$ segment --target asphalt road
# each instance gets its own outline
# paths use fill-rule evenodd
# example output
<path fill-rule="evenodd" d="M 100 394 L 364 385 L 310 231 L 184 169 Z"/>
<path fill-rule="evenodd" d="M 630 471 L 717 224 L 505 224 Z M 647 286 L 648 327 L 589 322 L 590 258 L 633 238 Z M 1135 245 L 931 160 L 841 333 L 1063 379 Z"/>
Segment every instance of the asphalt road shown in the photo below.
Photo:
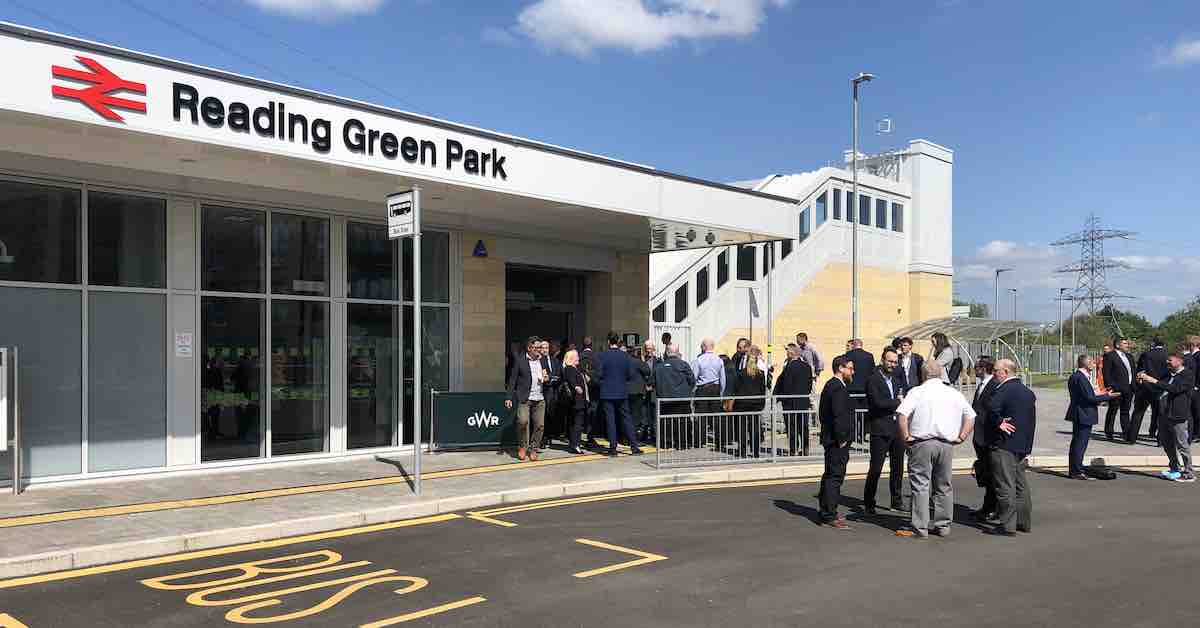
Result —
<path fill-rule="evenodd" d="M 905 539 L 892 533 L 904 521 L 890 513 L 856 521 L 850 533 L 816 526 L 815 485 L 791 483 L 705 489 L 596 500 L 490 515 L 494 523 L 464 517 L 412 526 L 251 550 L 0 589 L 0 626 L 101 626 L 210 626 L 252 622 L 285 625 L 593 626 L 1112 626 L 1117 627 L 1194 625 L 1200 612 L 1200 488 L 1128 473 L 1111 482 L 1079 482 L 1041 473 L 1029 474 L 1035 497 L 1034 533 L 1011 539 L 986 535 L 965 516 L 981 497 L 970 477 L 956 478 L 957 522 L 949 538 Z M 862 481 L 847 484 L 847 506 L 857 503 Z M 587 572 L 645 558 L 641 564 L 591 575 Z M 647 553 L 635 556 L 597 543 Z"/>

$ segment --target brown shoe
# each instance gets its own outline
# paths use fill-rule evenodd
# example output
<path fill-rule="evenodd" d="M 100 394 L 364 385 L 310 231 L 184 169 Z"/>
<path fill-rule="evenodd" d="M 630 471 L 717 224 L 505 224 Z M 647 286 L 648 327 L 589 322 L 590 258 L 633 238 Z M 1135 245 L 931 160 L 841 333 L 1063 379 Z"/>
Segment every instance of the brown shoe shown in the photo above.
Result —
<path fill-rule="evenodd" d="M 520 446 L 518 449 L 517 456 L 519 460 L 524 461 L 527 459 L 526 449 Z"/>
<path fill-rule="evenodd" d="M 537 461 L 538 459 L 538 453 L 536 449 L 531 449 L 529 452 L 529 460 L 532 461 Z"/>
<path fill-rule="evenodd" d="M 852 526 L 851 526 L 843 519 L 839 518 L 832 521 L 826 522 L 826 526 L 837 530 L 846 531 L 852 530 Z"/>

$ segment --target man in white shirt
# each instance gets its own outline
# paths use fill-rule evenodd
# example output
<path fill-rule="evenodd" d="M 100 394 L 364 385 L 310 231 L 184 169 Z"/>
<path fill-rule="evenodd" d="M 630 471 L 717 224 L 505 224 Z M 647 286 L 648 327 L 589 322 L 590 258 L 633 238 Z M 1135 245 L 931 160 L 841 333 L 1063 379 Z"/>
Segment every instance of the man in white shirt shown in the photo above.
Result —
<path fill-rule="evenodd" d="M 954 446 L 965 441 L 973 430 L 976 413 L 957 389 L 942 383 L 943 365 L 931 359 L 923 364 L 925 382 L 908 393 L 897 410 L 900 436 L 908 445 L 908 463 L 910 484 L 912 493 L 911 513 L 912 535 L 923 539 L 931 532 L 940 536 L 948 536 L 953 514 L 952 466 Z M 932 528 L 929 521 L 931 492 L 934 508 Z"/>

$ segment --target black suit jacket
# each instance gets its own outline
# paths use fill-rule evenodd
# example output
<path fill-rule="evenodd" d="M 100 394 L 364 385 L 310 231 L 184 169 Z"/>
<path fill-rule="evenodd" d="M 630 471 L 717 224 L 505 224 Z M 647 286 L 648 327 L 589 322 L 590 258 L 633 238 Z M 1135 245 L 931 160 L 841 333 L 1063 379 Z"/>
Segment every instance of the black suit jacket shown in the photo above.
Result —
<path fill-rule="evenodd" d="M 813 384 L 813 372 L 811 366 L 802 360 L 791 360 L 785 367 L 776 380 L 773 391 L 774 395 L 811 395 Z M 784 411 L 797 411 L 806 410 L 811 407 L 810 399 L 803 398 L 780 399 Z"/>
<path fill-rule="evenodd" d="M 1020 457 L 1027 456 L 1032 450 L 1036 428 L 1036 395 L 1018 379 L 1014 377 L 998 385 L 989 402 L 986 442 L 989 446 L 1010 451 Z M 1017 428 L 1013 435 L 1006 434 L 998 428 L 1005 417 Z"/>
<path fill-rule="evenodd" d="M 516 404 L 528 402 L 532 384 L 532 375 L 526 353 L 522 352 L 516 356 L 506 387 L 510 399 Z"/>
<path fill-rule="evenodd" d="M 900 403 L 897 395 L 900 390 L 900 383 L 890 374 L 886 374 L 880 369 L 875 369 L 867 380 L 867 416 L 870 432 L 875 435 L 895 435 L 897 428 L 895 413 Z M 890 380 L 892 389 L 887 387 Z"/>
<path fill-rule="evenodd" d="M 1146 372 L 1157 380 L 1165 380 L 1169 374 L 1169 368 L 1167 362 L 1167 353 L 1164 347 L 1160 346 L 1156 346 L 1144 352 L 1139 356 L 1137 364 L 1137 370 Z M 1152 386 L 1147 384 L 1142 386 L 1143 391 L 1151 393 L 1156 389 Z"/>
<path fill-rule="evenodd" d="M 855 371 L 853 378 L 848 387 L 851 393 L 865 393 L 868 379 L 875 368 L 875 362 L 872 354 L 860 348 L 855 348 L 844 354 L 847 359 L 854 363 Z"/>
<path fill-rule="evenodd" d="M 819 417 L 821 425 L 821 444 L 826 447 L 835 446 L 852 441 L 854 433 L 854 412 L 846 385 L 839 378 L 835 377 L 827 381 L 821 393 L 819 409 Z"/>
<path fill-rule="evenodd" d="M 1113 400 L 1110 395 L 1097 395 L 1088 376 L 1076 369 L 1069 378 L 1068 387 L 1070 403 L 1064 419 L 1082 425 L 1097 425 L 1099 416 L 1098 407 L 1101 402 Z"/>
<path fill-rule="evenodd" d="M 1123 354 L 1132 369 L 1134 365 L 1133 357 L 1122 353 L 1119 349 L 1115 349 L 1102 357 L 1102 369 L 1103 385 L 1127 395 L 1132 392 L 1131 374 L 1126 368 L 1119 356 Z"/>
<path fill-rule="evenodd" d="M 1173 376 L 1169 374 L 1154 384 L 1147 384 L 1155 391 L 1166 394 L 1162 407 L 1165 420 L 1175 423 L 1187 421 L 1191 418 L 1191 397 L 1195 382 L 1194 372 L 1186 368 Z"/>
<path fill-rule="evenodd" d="M 898 363 L 894 373 L 895 379 L 902 386 L 905 391 L 910 390 L 923 383 L 924 379 L 923 367 L 924 359 L 921 355 L 912 352 L 911 359 L 910 370 L 912 374 L 911 378 L 905 371 L 902 360 L 898 359 Z"/>
<path fill-rule="evenodd" d="M 981 390 L 977 386 L 972 403 L 972 407 L 976 414 L 975 426 L 972 437 L 974 444 L 986 445 L 988 433 L 987 423 L 990 411 L 991 399 L 998 386 L 998 382 L 993 376 Z"/>

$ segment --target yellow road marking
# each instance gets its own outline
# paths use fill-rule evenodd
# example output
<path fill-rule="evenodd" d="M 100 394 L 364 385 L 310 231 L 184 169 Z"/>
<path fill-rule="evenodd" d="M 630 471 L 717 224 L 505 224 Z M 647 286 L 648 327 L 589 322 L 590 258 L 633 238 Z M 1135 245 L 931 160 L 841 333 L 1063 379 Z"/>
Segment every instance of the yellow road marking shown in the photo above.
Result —
<path fill-rule="evenodd" d="M 272 540 L 256 542 L 158 557 L 121 562 L 105 565 L 9 579 L 0 581 L 0 589 L 12 588 L 48 582 L 60 581 L 94 575 L 123 571 L 145 567 L 167 564 L 256 550 L 267 549 L 315 541 L 340 538 L 367 533 L 448 521 L 462 518 L 457 514 L 443 514 L 423 518 L 384 523 Z"/>
<path fill-rule="evenodd" d="M 638 556 L 638 559 L 573 574 L 577 578 L 586 578 L 628 568 L 659 561 L 667 560 L 669 557 L 592 540 L 579 538 L 576 542 L 596 547 Z"/>
<path fill-rule="evenodd" d="M 10 615 L 6 613 L 0 613 L 0 628 L 28 628 L 26 625 Z"/>
<path fill-rule="evenodd" d="M 408 479 L 403 476 L 386 477 L 342 482 L 256 491 L 227 495 L 101 507 L 51 513 L 0 518 L 0 528 L 5 528 L 98 518 L 236 503 L 282 497 L 367 488 L 407 483 Z M 422 475 L 425 480 L 453 478 L 507 471 L 516 471 L 543 467 L 592 461 L 606 460 L 607 456 L 592 454 L 517 463 L 512 463 L 429 472 Z M 643 451 L 654 452 L 654 448 L 647 447 Z"/>
<path fill-rule="evenodd" d="M 438 606 L 361 625 L 360 628 L 380 628 L 427 617 L 449 611 L 473 605 L 487 601 L 485 597 L 477 596 Z"/>
<path fill-rule="evenodd" d="M 466 515 L 467 518 L 503 527 L 517 527 L 517 524 L 492 518 L 475 512 L 468 512 Z"/>

